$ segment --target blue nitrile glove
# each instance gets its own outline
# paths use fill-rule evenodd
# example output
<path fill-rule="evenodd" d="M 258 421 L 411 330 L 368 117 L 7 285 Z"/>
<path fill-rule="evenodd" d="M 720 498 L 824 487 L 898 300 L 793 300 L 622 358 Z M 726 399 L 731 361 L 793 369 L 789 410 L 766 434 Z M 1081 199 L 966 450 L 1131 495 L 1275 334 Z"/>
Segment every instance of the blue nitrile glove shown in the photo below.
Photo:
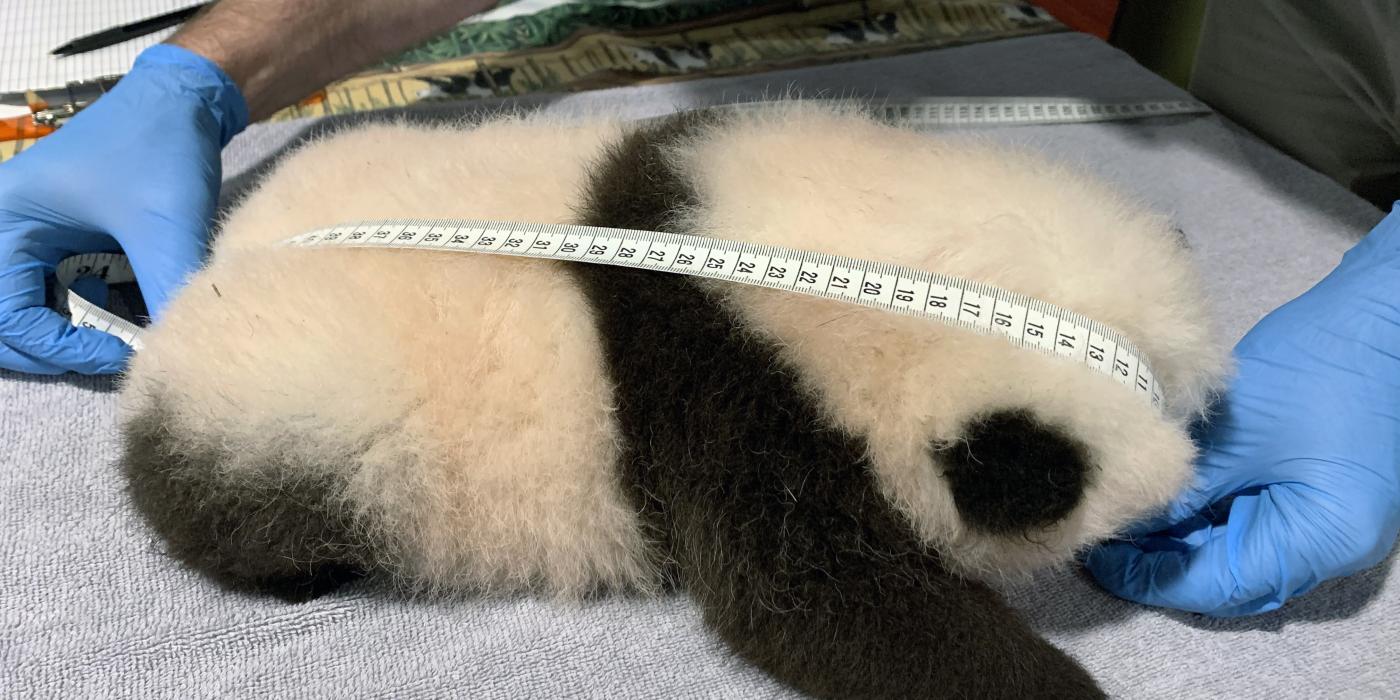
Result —
<path fill-rule="evenodd" d="M 122 368 L 131 349 L 117 338 L 98 331 L 72 327 L 65 318 L 45 307 L 45 278 L 60 260 L 73 254 L 120 250 L 129 257 L 150 313 L 157 316 L 173 293 L 201 262 L 221 180 L 220 150 L 248 121 L 247 105 L 237 87 L 214 63 L 183 48 L 161 44 L 145 50 L 115 88 L 36 145 L 0 165 L 0 368 L 39 374 L 116 372 Z"/>
<path fill-rule="evenodd" d="M 1308 292 L 1265 317 L 1235 348 L 1239 371 L 1212 420 L 1198 434 L 1201 450 L 1193 490 L 1142 531 L 1152 533 L 1091 551 L 1086 565 L 1101 585 L 1121 597 L 1147 604 L 1221 616 L 1245 615 L 1273 610 L 1325 580 L 1369 568 L 1389 554 L 1400 528 L 1400 210 L 1399 206 L 1343 258 L 1338 267 Z"/>

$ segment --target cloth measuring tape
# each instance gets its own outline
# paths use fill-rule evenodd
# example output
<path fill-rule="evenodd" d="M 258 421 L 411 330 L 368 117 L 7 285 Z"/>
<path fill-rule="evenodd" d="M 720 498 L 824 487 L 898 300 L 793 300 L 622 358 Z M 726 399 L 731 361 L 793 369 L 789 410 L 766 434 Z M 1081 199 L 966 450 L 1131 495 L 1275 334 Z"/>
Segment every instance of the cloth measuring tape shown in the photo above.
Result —
<path fill-rule="evenodd" d="M 467 220 L 386 220 L 342 225 L 301 234 L 285 241 L 285 245 L 394 248 L 499 254 L 649 269 L 775 288 L 923 317 L 1004 339 L 1014 345 L 1074 361 L 1112 378 L 1157 407 L 1163 398 L 1147 357 L 1121 333 L 1073 311 L 986 284 L 895 265 L 735 241 L 654 232 L 567 225 L 537 225 Z M 1190 100 L 1107 103 L 1068 98 L 932 98 L 871 106 L 876 116 L 906 127 L 1005 124 L 1056 124 L 1209 113 L 1209 108 Z M 97 277 L 110 284 L 134 282 L 135 276 L 126 257 L 115 253 L 93 253 L 66 258 L 57 266 L 56 278 L 74 325 L 110 333 L 140 351 L 140 327 L 80 297 L 69 288 L 80 277 Z M 736 109 L 757 109 L 770 103 L 729 105 Z"/>
<path fill-rule="evenodd" d="M 1070 310 L 986 284 L 900 266 L 812 252 L 735 241 L 657 232 L 570 225 L 538 225 L 472 220 L 380 220 L 323 228 L 287 239 L 284 246 L 384 248 L 485 253 L 600 264 L 664 271 L 779 289 L 933 319 L 984 334 L 1002 337 L 1013 345 L 1072 360 L 1112 377 L 1156 406 L 1163 398 L 1146 356 L 1119 332 Z M 59 275 L 61 287 L 82 276 L 98 276 L 112 284 L 135 279 L 125 257 L 115 254 L 90 254 L 65 260 Z M 141 328 L 67 291 L 73 324 L 110 333 L 139 349 Z"/>

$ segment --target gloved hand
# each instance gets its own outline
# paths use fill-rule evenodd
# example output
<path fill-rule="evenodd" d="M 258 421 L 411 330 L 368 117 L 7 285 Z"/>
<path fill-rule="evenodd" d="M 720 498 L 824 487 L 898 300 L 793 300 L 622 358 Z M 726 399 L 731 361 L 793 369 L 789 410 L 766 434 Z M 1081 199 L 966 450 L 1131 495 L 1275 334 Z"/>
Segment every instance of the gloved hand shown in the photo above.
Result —
<path fill-rule="evenodd" d="M 247 105 L 237 87 L 213 62 L 182 48 L 163 44 L 146 49 L 115 87 L 59 130 L 0 166 L 0 368 L 39 374 L 116 372 L 123 367 L 130 348 L 117 338 L 98 331 L 72 327 L 65 318 L 45 307 L 45 278 L 62 258 L 80 253 L 122 250 L 131 260 L 149 312 L 157 317 L 174 291 L 201 262 L 221 180 L 220 150 L 248 121 Z"/>
<path fill-rule="evenodd" d="M 1368 568 L 1387 556 L 1400 530 L 1400 210 L 1399 206 L 1347 254 L 1332 273 L 1306 293 L 1265 317 L 1234 349 L 1239 371 L 1210 422 L 1197 433 L 1202 451 L 1193 488 L 1160 519 L 1142 528 L 1146 535 L 1105 545 L 1091 552 L 1086 564 L 1098 582 L 1111 592 L 1133 601 L 1219 616 L 1243 615 L 1273 610 L 1325 580 Z"/>

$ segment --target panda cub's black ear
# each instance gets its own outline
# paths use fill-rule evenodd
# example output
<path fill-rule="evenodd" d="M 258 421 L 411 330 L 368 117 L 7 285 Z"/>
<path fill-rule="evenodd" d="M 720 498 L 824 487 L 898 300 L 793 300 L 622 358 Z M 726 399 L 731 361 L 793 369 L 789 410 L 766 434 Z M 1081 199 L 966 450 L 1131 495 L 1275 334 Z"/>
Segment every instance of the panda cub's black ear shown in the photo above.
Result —
<path fill-rule="evenodd" d="M 1043 422 L 1028 410 L 1004 410 L 982 415 L 968 422 L 958 439 L 934 444 L 935 459 L 942 467 L 961 519 L 975 530 L 994 535 L 1016 535 L 1054 524 L 1069 515 L 1080 503 L 1089 480 L 1090 464 L 1087 449 L 1063 429 Z"/>

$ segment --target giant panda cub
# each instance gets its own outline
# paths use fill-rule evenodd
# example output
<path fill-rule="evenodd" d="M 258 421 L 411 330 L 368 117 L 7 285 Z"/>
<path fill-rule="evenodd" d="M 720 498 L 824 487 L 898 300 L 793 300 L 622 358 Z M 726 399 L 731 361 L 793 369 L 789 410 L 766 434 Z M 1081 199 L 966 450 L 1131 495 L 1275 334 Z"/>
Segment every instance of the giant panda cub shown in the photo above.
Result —
<path fill-rule="evenodd" d="M 384 577 L 415 593 L 537 591 L 568 597 L 607 591 L 687 591 L 711 627 L 736 653 L 793 687 L 820 697 L 1096 697 L 1102 693 L 1082 667 L 1033 633 L 987 584 L 1062 562 L 1164 504 L 1185 484 L 1194 450 L 1183 427 L 1219 383 L 1226 353 L 1202 321 L 1205 305 L 1184 244 L 1165 220 L 1067 168 L 967 137 L 933 137 L 878 123 L 851 107 L 788 103 L 757 111 L 692 113 L 642 124 L 507 117 L 468 128 L 363 125 L 308 144 L 286 159 L 223 221 L 209 261 L 150 329 L 123 382 L 124 469 L 136 507 L 179 559 L 225 585 L 304 598 L 366 573 Z M 1126 333 L 1151 359 L 1168 403 L 1162 411 L 1090 369 L 933 321 L 780 291 L 650 271 L 446 252 L 282 247 L 285 237 L 346 221 L 422 217 L 588 224 L 737 239 L 888 262 L 984 281 L 1070 308 Z"/>

